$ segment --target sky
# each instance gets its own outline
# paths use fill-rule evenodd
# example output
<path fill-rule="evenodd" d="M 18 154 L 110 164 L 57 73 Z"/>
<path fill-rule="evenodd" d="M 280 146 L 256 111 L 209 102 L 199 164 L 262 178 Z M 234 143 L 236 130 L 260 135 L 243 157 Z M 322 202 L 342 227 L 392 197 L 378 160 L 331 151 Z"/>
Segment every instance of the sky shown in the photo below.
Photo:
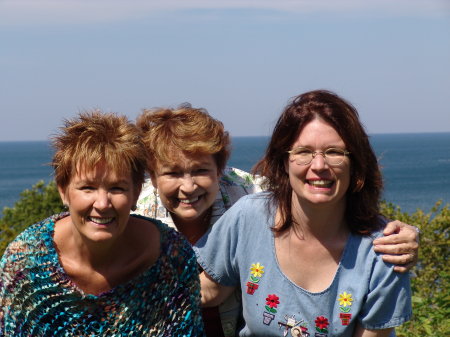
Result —
<path fill-rule="evenodd" d="M 82 111 L 94 109 L 125 114 L 133 121 L 143 108 L 175 107 L 184 102 L 207 109 L 212 116 L 222 121 L 232 136 L 265 136 L 270 134 L 281 111 L 294 96 L 310 90 L 323 89 L 334 91 L 355 105 L 368 133 L 450 132 L 450 0 L 134 0 L 0 0 L 0 141 L 47 140 L 59 130 L 64 118 L 72 118 Z"/>

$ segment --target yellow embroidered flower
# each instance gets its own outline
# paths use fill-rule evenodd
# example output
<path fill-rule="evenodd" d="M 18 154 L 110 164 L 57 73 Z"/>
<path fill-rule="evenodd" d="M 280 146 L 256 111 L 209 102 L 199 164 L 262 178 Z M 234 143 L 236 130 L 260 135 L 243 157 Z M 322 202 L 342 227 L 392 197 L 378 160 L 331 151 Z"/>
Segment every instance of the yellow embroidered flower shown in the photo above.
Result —
<path fill-rule="evenodd" d="M 250 269 L 251 273 L 254 277 L 261 277 L 264 272 L 264 266 L 260 265 L 260 263 L 255 263 L 257 264 L 252 264 Z"/>
<path fill-rule="evenodd" d="M 339 299 L 338 299 L 340 306 L 346 307 L 347 306 L 351 306 L 352 304 L 353 299 L 351 294 L 346 292 L 343 292 L 343 293 L 339 295 Z"/>

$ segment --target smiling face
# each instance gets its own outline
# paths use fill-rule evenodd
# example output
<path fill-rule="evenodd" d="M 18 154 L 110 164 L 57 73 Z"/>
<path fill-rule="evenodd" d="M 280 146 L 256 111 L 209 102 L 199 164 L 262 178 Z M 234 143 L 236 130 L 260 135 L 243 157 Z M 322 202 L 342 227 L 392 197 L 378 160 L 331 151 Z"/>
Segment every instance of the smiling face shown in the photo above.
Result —
<path fill-rule="evenodd" d="M 321 154 L 317 154 L 309 165 L 298 165 L 292 158 L 288 158 L 285 165 L 293 191 L 297 197 L 300 203 L 304 202 L 316 205 L 321 204 L 337 204 L 345 208 L 345 195 L 350 183 L 350 161 L 347 156 L 339 166 L 329 166 Z M 310 122 L 304 127 L 291 148 L 304 147 L 314 151 L 324 151 L 331 148 L 345 149 L 345 143 L 333 127 L 318 117 Z"/>
<path fill-rule="evenodd" d="M 184 153 L 180 151 L 174 154 L 173 158 L 177 158 L 175 163 L 158 163 L 156 171 L 152 179 L 153 184 L 158 190 L 161 200 L 164 205 L 172 214 L 175 221 L 187 223 L 192 222 L 193 225 L 200 224 L 214 202 L 219 189 L 219 174 L 217 165 L 212 155 L 200 154 L 196 155 Z"/>
<path fill-rule="evenodd" d="M 77 169 L 75 174 L 72 177 L 69 184 L 65 189 L 58 187 L 59 192 L 62 200 L 68 206 L 72 223 L 81 238 L 97 242 L 114 239 L 120 236 L 126 228 L 129 218 L 131 207 L 136 203 L 140 190 L 134 186 L 131 174 L 127 175 L 119 175 L 111 171 L 103 164 L 99 164 L 92 170 Z"/>

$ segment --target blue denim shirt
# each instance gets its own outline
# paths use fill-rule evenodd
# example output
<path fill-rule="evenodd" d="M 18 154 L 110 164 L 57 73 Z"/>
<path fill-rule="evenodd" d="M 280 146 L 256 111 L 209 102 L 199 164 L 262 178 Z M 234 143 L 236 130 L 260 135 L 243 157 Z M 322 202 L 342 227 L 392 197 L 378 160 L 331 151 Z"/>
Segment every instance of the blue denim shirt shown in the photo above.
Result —
<path fill-rule="evenodd" d="M 270 201 L 270 193 L 260 193 L 242 198 L 219 219 L 210 231 L 194 247 L 199 263 L 210 276 L 218 283 L 229 286 L 240 286 L 242 290 L 243 313 L 246 325 L 240 332 L 240 336 L 287 336 L 289 332 L 293 336 L 313 336 L 317 337 L 352 336 L 357 322 L 367 329 L 384 329 L 400 325 L 411 318 L 411 294 L 408 274 L 394 273 L 393 266 L 384 262 L 372 248 L 373 239 L 383 234 L 375 233 L 370 236 L 350 235 L 347 242 L 334 278 L 330 286 L 321 292 L 314 293 L 301 288 L 286 277 L 281 270 L 276 259 L 273 233 L 270 229 L 274 223 L 275 206 L 270 211 L 266 202 Z"/>

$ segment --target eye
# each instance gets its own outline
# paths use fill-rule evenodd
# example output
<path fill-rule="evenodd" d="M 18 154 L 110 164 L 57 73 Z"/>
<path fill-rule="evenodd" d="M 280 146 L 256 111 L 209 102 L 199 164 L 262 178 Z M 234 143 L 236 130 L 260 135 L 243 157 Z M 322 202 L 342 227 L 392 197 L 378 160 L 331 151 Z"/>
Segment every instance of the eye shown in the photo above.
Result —
<path fill-rule="evenodd" d="M 114 186 L 110 189 L 112 193 L 121 193 L 127 190 L 125 187 L 118 186 Z"/>
<path fill-rule="evenodd" d="M 311 150 L 306 148 L 300 147 L 301 148 L 296 148 L 292 150 L 291 154 L 293 155 L 302 156 L 308 156 L 312 154 L 312 152 Z"/>
<path fill-rule="evenodd" d="M 94 187 L 90 185 L 84 185 L 82 186 L 81 186 L 77 189 L 84 191 L 91 191 L 95 190 L 95 187 Z"/>
<path fill-rule="evenodd" d="M 194 176 L 195 175 L 204 175 L 209 173 L 210 171 L 209 169 L 205 168 L 200 168 L 193 171 Z"/>
<path fill-rule="evenodd" d="M 164 171 L 160 173 L 161 176 L 170 177 L 177 177 L 181 175 L 181 172 L 175 171 Z"/>
<path fill-rule="evenodd" d="M 344 155 L 345 151 L 341 149 L 334 148 L 330 148 L 325 151 L 325 153 L 326 155 L 331 157 L 342 156 Z"/>

